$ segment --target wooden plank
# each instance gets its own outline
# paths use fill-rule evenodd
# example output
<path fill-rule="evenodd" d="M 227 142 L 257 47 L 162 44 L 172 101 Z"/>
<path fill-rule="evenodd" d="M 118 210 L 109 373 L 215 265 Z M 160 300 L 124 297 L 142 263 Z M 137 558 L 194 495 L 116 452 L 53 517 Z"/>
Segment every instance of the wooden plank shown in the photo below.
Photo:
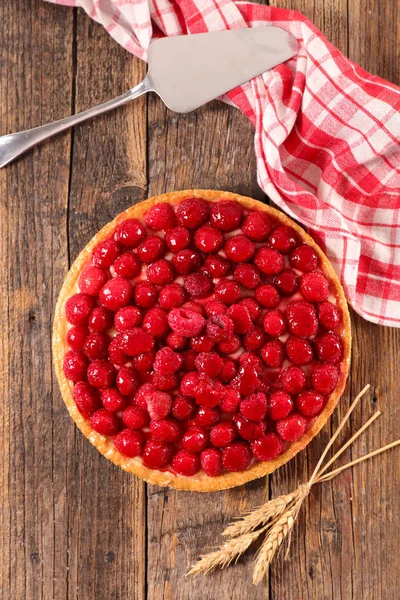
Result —
<path fill-rule="evenodd" d="M 78 431 L 64 413 L 73 434 L 68 447 L 68 474 L 67 481 L 68 499 L 69 599 L 76 598 L 110 600 L 129 598 L 139 600 L 144 597 L 145 575 L 145 487 L 143 482 L 124 472 L 103 458 Z M 97 230 L 123 210 L 146 197 L 146 160 L 145 149 L 146 127 L 146 99 L 140 99 L 130 105 L 76 128 L 73 141 L 69 221 L 70 257 L 72 261 Z M 77 43 L 76 88 L 75 110 L 79 111 L 116 96 L 139 82 L 144 75 L 145 66 L 114 42 L 102 27 L 92 21 L 83 13 L 78 13 L 76 36 Z"/>
<path fill-rule="evenodd" d="M 66 219 L 70 150 L 70 132 L 50 141 L 0 172 L 1 302 L 2 335 L 0 343 L 2 447 L 0 466 L 1 547 L 0 596 L 5 600 L 24 599 L 31 600 L 67 598 L 67 565 L 65 515 L 65 459 L 66 413 L 60 411 L 60 399 L 56 396 L 51 360 L 51 325 L 54 302 L 64 274 L 67 256 Z M 34 126 L 68 115 L 71 109 L 73 13 L 38 1 L 21 0 L 21 2 L 2 2 L 0 8 L 0 133 L 4 134 Z"/>
<path fill-rule="evenodd" d="M 399 575 L 396 547 L 399 537 L 399 504 L 389 499 L 398 497 L 400 476 L 399 462 L 394 455 L 389 454 L 342 474 L 330 483 L 314 488 L 294 534 L 289 562 L 285 562 L 283 552 L 272 566 L 270 576 L 270 599 L 288 600 L 294 598 L 345 600 L 363 598 L 372 600 L 379 598 L 390 600 L 398 595 Z M 331 420 L 306 451 L 271 477 L 271 495 L 276 496 L 308 478 L 331 434 L 348 408 L 350 396 L 354 397 L 368 381 L 373 389 L 371 402 L 365 399 L 341 439 L 347 439 L 350 431 L 355 431 L 370 417 L 378 405 L 384 412 L 379 423 L 348 451 L 342 457 L 343 462 L 382 445 L 399 437 L 397 398 L 399 389 L 396 357 L 400 339 L 398 330 L 376 327 L 353 314 L 353 361 L 347 390 Z M 331 41 L 353 60 L 369 70 L 398 83 L 399 79 L 399 66 L 395 59 L 398 42 L 398 21 L 393 3 L 362 2 L 358 0 L 327 0 L 323 3 L 311 0 L 279 1 L 279 6 L 298 9 L 314 21 Z"/>
<path fill-rule="evenodd" d="M 185 577 L 186 570 L 199 554 L 218 544 L 223 526 L 235 516 L 264 500 L 267 490 L 265 479 L 231 491 L 208 494 L 189 493 L 148 486 L 148 514 L 147 599 L 152 600 L 201 600 L 218 598 L 228 599 L 250 597 L 254 600 L 265 598 L 265 586 L 255 589 L 251 582 L 251 556 L 244 557 L 234 569 L 216 573 L 197 580 Z M 148 128 L 149 178 L 149 195 L 190 187 L 226 189 L 263 198 L 263 194 L 256 184 L 256 171 L 253 144 L 253 131 L 251 125 L 239 111 L 215 102 L 189 115 L 176 115 L 167 110 L 158 99 L 153 97 L 149 99 Z"/>

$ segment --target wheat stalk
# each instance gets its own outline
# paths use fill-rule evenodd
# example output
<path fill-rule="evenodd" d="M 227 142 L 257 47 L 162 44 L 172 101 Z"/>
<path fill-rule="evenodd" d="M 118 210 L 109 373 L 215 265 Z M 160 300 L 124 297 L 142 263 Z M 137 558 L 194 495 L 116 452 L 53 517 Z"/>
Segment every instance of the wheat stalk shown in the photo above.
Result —
<path fill-rule="evenodd" d="M 329 441 L 314 470 L 308 483 L 301 485 L 293 492 L 269 501 L 232 523 L 223 531 L 223 535 L 229 539 L 213 552 L 201 556 L 198 561 L 192 566 L 187 575 L 196 575 L 209 572 L 218 567 L 225 567 L 236 561 L 261 534 L 265 534 L 265 538 L 256 557 L 253 578 L 254 585 L 260 583 L 265 575 L 274 557 L 284 541 L 288 538 L 288 553 L 290 546 L 292 530 L 303 502 L 308 495 L 312 486 L 317 483 L 330 480 L 344 470 L 394 447 L 400 444 L 400 439 L 333 470 L 327 470 L 337 459 L 375 420 L 380 414 L 379 410 L 336 452 L 330 460 L 323 464 L 329 450 L 343 428 L 361 397 L 366 393 L 370 386 L 368 384 L 358 395 L 349 408 L 338 428 Z"/>
<path fill-rule="evenodd" d="M 229 540 L 220 546 L 216 551 L 200 556 L 199 560 L 190 569 L 187 574 L 196 576 L 202 573 L 207 573 L 212 571 L 217 567 L 223 568 L 230 565 L 233 561 L 237 562 L 240 557 L 266 528 L 265 527 L 254 532 L 244 534 L 236 538 Z"/>
<path fill-rule="evenodd" d="M 231 538 L 239 536 L 250 532 L 272 520 L 282 513 L 287 506 L 295 499 L 298 493 L 298 490 L 295 491 L 289 494 L 281 496 L 268 502 L 244 516 L 239 520 L 232 523 L 222 532 L 222 535 Z"/>

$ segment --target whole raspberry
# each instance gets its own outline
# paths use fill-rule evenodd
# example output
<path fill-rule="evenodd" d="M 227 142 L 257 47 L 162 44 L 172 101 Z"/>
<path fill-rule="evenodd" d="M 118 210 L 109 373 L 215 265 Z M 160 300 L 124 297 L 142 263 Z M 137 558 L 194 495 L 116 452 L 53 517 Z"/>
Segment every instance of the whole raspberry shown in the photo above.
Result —
<path fill-rule="evenodd" d="M 189 477 L 195 475 L 199 471 L 200 467 L 200 461 L 198 455 L 188 450 L 183 449 L 178 451 L 174 457 L 172 463 L 173 468 L 178 474 Z"/>
<path fill-rule="evenodd" d="M 275 276 L 274 280 L 274 284 L 283 296 L 290 296 L 295 293 L 298 287 L 299 283 L 299 279 L 295 272 L 290 269 L 286 269 L 279 274 Z"/>
<path fill-rule="evenodd" d="M 214 315 L 207 320 L 206 327 L 206 332 L 210 339 L 216 342 L 220 342 L 229 339 L 232 335 L 234 331 L 234 324 L 231 318 L 225 315 Z"/>
<path fill-rule="evenodd" d="M 173 351 L 167 347 L 162 347 L 156 354 L 154 362 L 154 370 L 158 373 L 162 375 L 168 375 L 174 373 L 179 370 L 182 364 L 182 358 L 179 353 Z"/>
<path fill-rule="evenodd" d="M 293 250 L 290 255 L 290 263 L 292 267 L 298 270 L 306 273 L 310 272 L 315 271 L 318 265 L 318 256 L 313 248 L 306 244 L 302 244 Z"/>
<path fill-rule="evenodd" d="M 172 283 L 162 288 L 159 294 L 159 301 L 160 307 L 164 309 L 169 310 L 180 307 L 185 302 L 186 296 L 185 291 L 181 285 L 177 283 Z"/>
<path fill-rule="evenodd" d="M 321 302 L 327 300 L 329 296 L 329 284 L 327 280 L 322 273 L 316 272 L 312 273 L 308 273 L 304 274 L 301 278 L 300 287 L 300 291 L 305 300 L 312 302 Z"/>
<path fill-rule="evenodd" d="M 227 316 L 233 321 L 234 327 L 234 332 L 241 335 L 247 333 L 253 328 L 253 324 L 251 318 L 250 313 L 246 306 L 240 304 L 236 304 L 230 306 L 227 312 Z"/>
<path fill-rule="evenodd" d="M 80 413 L 87 419 L 92 415 L 99 409 L 101 405 L 100 398 L 98 391 L 94 388 L 84 381 L 79 381 L 74 385 L 73 392 L 73 397 L 76 405 Z"/>
<path fill-rule="evenodd" d="M 153 439 L 166 442 L 173 442 L 177 441 L 180 436 L 181 432 L 181 428 L 177 422 L 173 419 L 160 419 L 151 421 L 149 428 Z"/>
<path fill-rule="evenodd" d="M 209 376 L 213 378 L 217 377 L 221 370 L 223 365 L 223 361 L 217 353 L 213 352 L 203 352 L 199 353 L 195 361 L 195 364 L 198 371 L 204 373 Z"/>
<path fill-rule="evenodd" d="M 142 318 L 142 314 L 141 310 L 137 307 L 133 306 L 126 306 L 119 309 L 116 313 L 114 317 L 114 325 L 117 331 L 120 332 L 130 329 L 137 326 L 141 324 Z"/>
<path fill-rule="evenodd" d="M 225 314 L 227 310 L 227 308 L 221 301 L 212 299 L 212 300 L 207 301 L 204 306 L 206 315 L 209 317 L 214 315 L 221 314 Z"/>
<path fill-rule="evenodd" d="M 267 410 L 267 402 L 265 394 L 261 393 L 257 393 L 252 395 L 241 401 L 240 406 L 240 411 L 243 416 L 250 421 L 254 421 L 256 422 L 261 421 L 265 417 Z"/>
<path fill-rule="evenodd" d="M 101 395 L 101 400 L 104 408 L 112 413 L 116 413 L 122 411 L 125 407 L 127 403 L 127 398 L 125 397 L 119 392 L 113 388 L 102 390 Z"/>
<path fill-rule="evenodd" d="M 97 245 L 93 252 L 92 258 L 92 262 L 97 266 L 101 268 L 107 268 L 111 266 L 120 254 L 121 250 L 119 244 L 110 238 L 105 240 Z"/>
<path fill-rule="evenodd" d="M 109 361 L 105 360 L 94 360 L 89 366 L 87 370 L 87 377 L 88 381 L 92 386 L 97 388 L 104 389 L 112 387 L 115 379 L 115 369 Z"/>
<path fill-rule="evenodd" d="M 76 326 L 69 329 L 67 333 L 67 342 L 71 349 L 77 352 L 83 350 L 87 336 L 89 335 L 89 329 L 85 326 Z"/>
<path fill-rule="evenodd" d="M 133 288 L 131 283 L 126 279 L 117 276 L 116 278 L 110 279 L 102 288 L 99 293 L 99 299 L 101 304 L 110 310 L 116 311 L 120 308 L 129 304 L 133 294 Z"/>
<path fill-rule="evenodd" d="M 114 236 L 114 240 L 118 243 L 122 245 L 130 248 L 134 248 L 138 247 L 141 242 L 145 239 L 146 235 L 146 231 L 144 226 L 141 222 L 136 219 L 127 219 L 118 225 L 115 231 Z"/>
<path fill-rule="evenodd" d="M 225 390 L 223 385 L 219 381 L 213 380 L 209 377 L 203 373 L 204 374 L 200 374 L 199 384 L 194 393 L 195 399 L 198 404 L 209 407 L 213 407 L 219 404 L 224 395 Z"/>
<path fill-rule="evenodd" d="M 213 347 L 214 347 L 215 343 L 213 340 L 206 335 L 201 335 L 190 339 L 190 345 L 193 350 L 198 353 L 203 352 L 210 352 Z"/>
<path fill-rule="evenodd" d="M 318 327 L 318 322 L 315 309 L 312 304 L 302 301 L 293 301 L 288 304 L 285 312 L 290 332 L 295 336 L 308 338 L 313 336 L 316 334 Z"/>
<path fill-rule="evenodd" d="M 157 289 L 154 284 L 147 281 L 141 281 L 137 283 L 134 289 L 134 299 L 137 306 L 144 308 L 148 308 L 153 307 L 157 300 Z"/>
<path fill-rule="evenodd" d="M 146 352 L 133 357 L 132 363 L 134 367 L 137 371 L 142 372 L 148 373 L 152 370 L 155 356 L 154 352 Z"/>
<path fill-rule="evenodd" d="M 153 263 L 148 266 L 146 273 L 148 281 L 154 284 L 159 285 L 165 285 L 171 283 L 174 279 L 175 275 L 172 265 L 168 260 L 164 259 L 160 259 Z"/>
<path fill-rule="evenodd" d="M 285 347 L 286 353 L 289 359 L 293 364 L 298 366 L 310 364 L 313 358 L 313 352 L 312 348 L 310 344 L 307 340 L 297 337 L 293 336 L 289 336 L 286 342 Z"/>
<path fill-rule="evenodd" d="M 77 382 L 85 379 L 87 366 L 88 361 L 85 355 L 81 352 L 68 351 L 64 356 L 63 365 L 63 371 L 66 377 L 73 382 Z"/>
<path fill-rule="evenodd" d="M 84 325 L 88 322 L 91 311 L 92 311 L 94 302 L 92 297 L 86 294 L 81 293 L 77 293 L 68 298 L 65 305 L 65 309 L 66 317 L 68 322 L 74 325 Z"/>
<path fill-rule="evenodd" d="M 213 278 L 220 278 L 228 274 L 230 270 L 230 263 L 223 257 L 219 255 L 212 255 L 206 257 L 204 264 L 204 270 Z"/>
<path fill-rule="evenodd" d="M 181 381 L 180 387 L 180 391 L 182 395 L 191 396 L 189 397 L 194 397 L 196 391 L 199 385 L 200 380 L 198 372 L 189 372 L 184 375 Z"/>
<path fill-rule="evenodd" d="M 245 306 L 248 310 L 252 321 L 255 322 L 257 321 L 261 313 L 261 308 L 259 304 L 254 298 L 248 297 L 240 300 L 238 303 L 241 306 Z"/>
<path fill-rule="evenodd" d="M 221 231 L 209 224 L 206 224 L 197 229 L 194 235 L 194 244 L 198 250 L 208 254 L 217 252 L 222 246 L 224 242 L 224 237 Z"/>
<path fill-rule="evenodd" d="M 168 393 L 159 391 L 154 391 L 150 393 L 147 393 L 144 397 L 147 406 L 147 410 L 152 420 L 156 420 L 163 419 L 168 416 L 171 410 L 172 406 L 172 398 Z"/>
<path fill-rule="evenodd" d="M 240 415 L 236 415 L 234 418 L 234 424 L 240 436 L 245 440 L 252 441 L 261 437 L 265 432 L 265 421 L 253 422 L 249 421 L 244 417 Z"/>
<path fill-rule="evenodd" d="M 174 350 L 182 350 L 186 348 L 187 346 L 188 340 L 189 339 L 184 336 L 178 334 L 174 332 L 172 332 L 167 335 L 166 341 L 167 345 Z"/>
<path fill-rule="evenodd" d="M 116 366 L 121 366 L 125 364 L 129 360 L 127 356 L 123 353 L 120 347 L 121 336 L 119 333 L 111 342 L 108 347 L 108 357 L 111 363 Z"/>
<path fill-rule="evenodd" d="M 265 341 L 265 334 L 263 330 L 259 327 L 253 327 L 243 338 L 243 344 L 245 349 L 249 351 L 253 351 L 258 350 L 262 347 Z"/>
<path fill-rule="evenodd" d="M 135 405 L 131 405 L 126 407 L 122 414 L 122 420 L 126 426 L 132 429 L 141 429 L 149 424 L 149 416 L 146 410 Z"/>
<path fill-rule="evenodd" d="M 270 247 L 284 254 L 288 253 L 296 247 L 297 243 L 296 235 L 293 230 L 289 227 L 281 225 L 273 229 L 268 238 L 268 243 Z"/>
<path fill-rule="evenodd" d="M 220 420 L 221 416 L 221 412 L 218 406 L 211 407 L 207 406 L 199 406 L 195 419 L 195 421 L 198 426 L 205 427 L 211 426 L 215 424 Z"/>
<path fill-rule="evenodd" d="M 294 413 L 289 416 L 285 418 L 278 421 L 276 425 L 276 429 L 278 434 L 284 441 L 293 442 L 297 441 L 304 433 L 306 429 L 307 424 L 307 420 L 301 415 L 297 413 Z"/>
<path fill-rule="evenodd" d="M 122 332 L 121 334 L 120 343 L 121 350 L 128 356 L 135 356 L 152 350 L 154 346 L 154 338 L 143 329 L 140 327 L 136 327 Z"/>
<path fill-rule="evenodd" d="M 341 359 L 342 353 L 342 345 L 340 340 L 338 336 L 332 332 L 328 332 L 320 335 L 315 339 L 314 343 L 319 361 L 329 363 L 337 363 Z"/>
<path fill-rule="evenodd" d="M 199 253 L 195 250 L 189 248 L 180 251 L 173 255 L 171 260 L 173 265 L 175 269 L 178 274 L 187 275 L 196 272 L 200 267 L 202 263 L 202 259 Z"/>
<path fill-rule="evenodd" d="M 296 399 L 296 407 L 298 411 L 302 414 L 307 417 L 312 417 L 318 414 L 321 410 L 324 404 L 324 396 L 312 390 L 306 390 L 298 395 Z"/>
<path fill-rule="evenodd" d="M 125 396 L 133 396 L 138 388 L 138 380 L 137 375 L 134 370 L 129 367 L 125 366 L 121 366 L 117 373 L 116 380 L 116 384 L 119 392 Z"/>
<path fill-rule="evenodd" d="M 261 278 L 259 270 L 254 265 L 246 264 L 240 264 L 235 267 L 233 276 L 236 281 L 243 286 L 248 289 L 254 289 L 261 284 Z"/>
<path fill-rule="evenodd" d="M 274 340 L 266 343 L 263 347 L 261 351 L 261 355 L 265 363 L 268 367 L 275 368 L 279 368 L 282 364 L 284 357 L 284 346 L 280 340 Z"/>
<path fill-rule="evenodd" d="M 275 275 L 279 273 L 283 270 L 284 264 L 284 260 L 282 255 L 276 250 L 269 248 L 265 246 L 257 250 L 254 260 L 254 264 L 266 275 Z"/>
<path fill-rule="evenodd" d="M 327 330 L 333 330 L 337 327 L 339 323 L 341 318 L 339 310 L 332 304 L 328 301 L 324 301 L 318 305 L 318 317 L 321 327 Z"/>
<path fill-rule="evenodd" d="M 170 311 L 168 315 L 168 323 L 170 327 L 174 332 L 187 337 L 193 337 L 199 335 L 203 329 L 206 322 L 203 316 L 196 312 L 182 308 L 177 308 Z"/>
<path fill-rule="evenodd" d="M 256 440 L 251 443 L 251 449 L 255 457 L 260 461 L 267 461 L 272 460 L 280 455 L 284 449 L 284 445 L 280 437 L 274 433 L 269 433 Z"/>
<path fill-rule="evenodd" d="M 219 229 L 225 232 L 229 232 L 235 230 L 240 226 L 243 216 L 243 208 L 237 202 L 231 201 L 220 201 L 212 204 L 210 212 L 210 222 Z"/>
<path fill-rule="evenodd" d="M 193 417 L 196 409 L 195 402 L 191 398 L 184 396 L 178 395 L 173 401 L 172 410 L 172 414 L 176 419 L 186 421 Z"/>
<path fill-rule="evenodd" d="M 184 287 L 187 293 L 193 298 L 204 298 L 208 296 L 212 293 L 213 289 L 212 281 L 208 275 L 204 273 L 197 272 L 189 275 L 185 276 L 184 281 Z"/>
<path fill-rule="evenodd" d="M 244 235 L 240 234 L 229 238 L 225 244 L 224 249 L 226 255 L 228 259 L 236 263 L 243 263 L 249 261 L 253 257 L 255 250 L 255 246 L 253 242 Z"/>
<path fill-rule="evenodd" d="M 91 296 L 97 296 L 99 292 L 103 286 L 106 282 L 108 278 L 105 272 L 100 268 L 96 266 L 88 266 L 80 274 L 78 283 L 80 291 L 87 294 Z"/>
<path fill-rule="evenodd" d="M 156 235 L 151 235 L 144 240 L 140 245 L 137 250 L 137 254 L 141 261 L 146 264 L 149 264 L 156 261 L 160 259 L 165 255 L 166 249 L 166 245 L 164 239 Z"/>
<path fill-rule="evenodd" d="M 268 416 L 275 421 L 285 418 L 290 414 L 293 409 L 293 401 L 291 396 L 286 392 L 282 390 L 275 390 L 270 396 L 268 402 Z"/>
<path fill-rule="evenodd" d="M 120 277 L 128 278 L 134 278 L 138 276 L 141 272 L 142 268 L 142 264 L 137 255 L 132 252 L 125 252 L 118 257 L 112 265 L 116 275 Z"/>
<path fill-rule="evenodd" d="M 218 449 L 214 448 L 210 448 L 203 451 L 200 456 L 200 461 L 201 467 L 206 474 L 211 477 L 216 477 L 221 473 L 222 469 L 222 454 Z"/>
<path fill-rule="evenodd" d="M 231 385 L 241 393 L 242 395 L 247 396 L 252 394 L 256 391 L 260 384 L 260 381 L 256 369 L 250 365 L 246 365 L 239 368 L 237 376 L 232 380 Z"/>
<path fill-rule="evenodd" d="M 209 205 L 206 201 L 199 198 L 190 198 L 183 201 L 178 207 L 176 211 L 177 220 L 181 226 L 191 229 L 196 229 L 201 225 L 207 221 L 210 209 Z"/>
<path fill-rule="evenodd" d="M 101 333 L 93 332 L 95 333 L 90 333 L 86 339 L 84 347 L 84 351 L 87 357 L 92 360 L 96 359 L 107 358 L 108 354 L 108 347 L 111 341 L 109 336 L 105 334 Z"/>
<path fill-rule="evenodd" d="M 133 431 L 130 429 L 124 429 L 114 438 L 114 442 L 115 446 L 120 453 L 132 458 L 140 455 L 141 450 L 144 442 L 144 437 L 142 433 L 138 431 Z"/>
<path fill-rule="evenodd" d="M 225 447 L 232 443 L 236 436 L 236 431 L 234 427 L 230 422 L 225 421 L 218 424 L 213 427 L 210 432 L 210 440 L 211 444 L 215 447 Z"/>
<path fill-rule="evenodd" d="M 241 341 L 238 335 L 232 335 L 225 340 L 218 343 L 217 348 L 218 352 L 225 354 L 233 354 L 239 350 L 241 346 Z"/>
<path fill-rule="evenodd" d="M 264 366 L 262 361 L 260 357 L 255 354 L 251 352 L 246 352 L 246 351 L 241 354 L 239 358 L 239 362 L 240 366 L 249 366 L 253 367 L 257 374 L 260 374 L 263 370 Z"/>
<path fill-rule="evenodd" d="M 189 247 L 191 242 L 191 235 L 189 230 L 183 227 L 176 227 L 169 230 L 166 234 L 165 239 L 168 249 L 172 252 L 176 253 Z"/>
<path fill-rule="evenodd" d="M 225 304 L 230 305 L 236 303 L 240 299 L 241 295 L 241 290 L 239 285 L 234 281 L 227 279 L 222 279 L 215 285 L 215 294 L 216 298 Z"/>
<path fill-rule="evenodd" d="M 157 307 L 153 307 L 148 311 L 143 320 L 142 326 L 145 331 L 149 334 L 157 339 L 161 339 L 165 337 L 169 330 L 168 320 L 168 316 L 166 312 L 161 308 Z"/>
<path fill-rule="evenodd" d="M 182 447 L 193 452 L 201 452 L 207 445 L 209 441 L 209 435 L 207 431 L 203 428 L 194 426 L 187 429 L 182 438 Z"/>
<path fill-rule="evenodd" d="M 223 465 L 227 471 L 232 472 L 237 472 L 246 470 L 250 466 L 251 458 L 251 453 L 249 446 L 246 442 L 235 442 L 223 449 L 222 456 L 222 461 Z"/>
<path fill-rule="evenodd" d="M 279 310 L 271 310 L 264 315 L 263 322 L 263 326 L 266 333 L 272 337 L 280 337 L 286 332 L 287 328 L 287 323 L 284 314 Z"/>
<path fill-rule="evenodd" d="M 92 428 L 97 432 L 103 435 L 110 436 L 116 435 L 120 429 L 120 421 L 117 416 L 103 408 L 96 411 L 92 416 L 90 420 Z"/>
<path fill-rule="evenodd" d="M 312 387 L 318 392 L 324 394 L 328 394 L 332 392 L 336 385 L 338 381 L 339 377 L 339 373 L 338 369 L 334 365 L 328 364 L 316 364 L 312 372 Z"/>
<path fill-rule="evenodd" d="M 256 299 L 263 307 L 272 309 L 277 307 L 280 303 L 281 299 L 280 295 L 277 289 L 273 285 L 267 284 L 263 284 L 256 289 L 255 295 Z"/>
<path fill-rule="evenodd" d="M 233 413 L 237 411 L 240 401 L 240 393 L 236 390 L 232 388 L 227 388 L 223 397 L 220 404 L 221 408 L 224 413 Z"/>
<path fill-rule="evenodd" d="M 141 454 L 144 466 L 153 469 L 160 469 L 166 467 L 171 461 L 173 457 L 173 446 L 169 443 L 154 440 L 150 440 L 145 445 Z"/>
<path fill-rule="evenodd" d="M 301 392 L 305 388 L 306 382 L 306 377 L 304 371 L 300 367 L 294 366 L 290 366 L 282 371 L 280 378 L 281 383 L 284 390 L 290 394 L 297 394 Z"/>
<path fill-rule="evenodd" d="M 269 218 L 265 213 L 256 211 L 248 214 L 244 221 L 242 229 L 244 234 L 253 241 L 257 242 L 261 242 L 266 241 L 270 232 L 272 228 L 272 224 Z"/>
<path fill-rule="evenodd" d="M 223 361 L 223 366 L 218 376 L 221 381 L 225 383 L 227 383 L 231 381 L 236 374 L 237 371 L 236 364 L 232 359 L 228 359 L 226 357 Z"/>
<path fill-rule="evenodd" d="M 141 408 L 147 410 L 147 399 L 148 395 L 152 395 L 156 390 L 154 385 L 150 383 L 145 383 L 140 386 L 135 395 L 134 398 L 135 403 Z"/>
<path fill-rule="evenodd" d="M 88 324 L 91 331 L 103 332 L 107 330 L 112 326 L 113 320 L 113 313 L 103 306 L 99 306 L 94 308 L 90 314 Z"/>
<path fill-rule="evenodd" d="M 157 230 L 162 230 L 166 231 L 170 229 L 175 226 L 176 222 L 175 213 L 173 208 L 170 204 L 166 203 L 158 203 L 153 206 L 146 215 L 145 218 L 146 225 L 151 228 Z"/>

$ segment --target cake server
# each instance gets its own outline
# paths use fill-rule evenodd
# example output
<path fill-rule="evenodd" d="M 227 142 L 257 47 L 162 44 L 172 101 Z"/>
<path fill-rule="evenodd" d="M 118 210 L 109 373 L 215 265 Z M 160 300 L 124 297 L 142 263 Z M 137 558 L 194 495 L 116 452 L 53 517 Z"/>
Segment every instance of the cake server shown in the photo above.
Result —
<path fill-rule="evenodd" d="M 20 155 L 40 142 L 77 124 L 122 105 L 150 91 L 156 92 L 171 110 L 180 113 L 187 113 L 231 90 L 296 55 L 298 51 L 298 42 L 289 32 L 277 27 L 260 27 L 201 34 L 179 36 L 157 39 L 150 44 L 148 55 L 148 72 L 143 81 L 122 95 L 90 109 L 45 125 L 24 131 L 0 137 L 0 167 L 4 167 Z"/>

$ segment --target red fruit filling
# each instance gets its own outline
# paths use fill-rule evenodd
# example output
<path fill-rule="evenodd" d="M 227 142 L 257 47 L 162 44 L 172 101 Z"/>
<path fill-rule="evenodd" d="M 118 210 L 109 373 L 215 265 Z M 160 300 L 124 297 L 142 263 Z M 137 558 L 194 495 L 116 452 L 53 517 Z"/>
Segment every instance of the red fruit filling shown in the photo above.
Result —
<path fill-rule="evenodd" d="M 120 222 L 111 236 L 97 245 L 79 277 L 77 291 L 64 303 L 68 327 L 63 369 L 71 383 L 76 408 L 98 434 L 111 437 L 117 450 L 128 458 L 135 458 L 151 469 L 167 469 L 188 478 L 202 470 L 209 477 L 246 470 L 255 462 L 275 459 L 303 436 L 338 384 L 343 353 L 342 318 L 330 281 L 321 269 L 316 249 L 299 241 L 297 233 L 262 212 L 245 210 L 239 203 L 222 200 L 212 204 L 198 197 L 185 199 L 177 208 L 165 203 L 155 204 L 146 214 L 143 222 L 133 218 Z"/>

